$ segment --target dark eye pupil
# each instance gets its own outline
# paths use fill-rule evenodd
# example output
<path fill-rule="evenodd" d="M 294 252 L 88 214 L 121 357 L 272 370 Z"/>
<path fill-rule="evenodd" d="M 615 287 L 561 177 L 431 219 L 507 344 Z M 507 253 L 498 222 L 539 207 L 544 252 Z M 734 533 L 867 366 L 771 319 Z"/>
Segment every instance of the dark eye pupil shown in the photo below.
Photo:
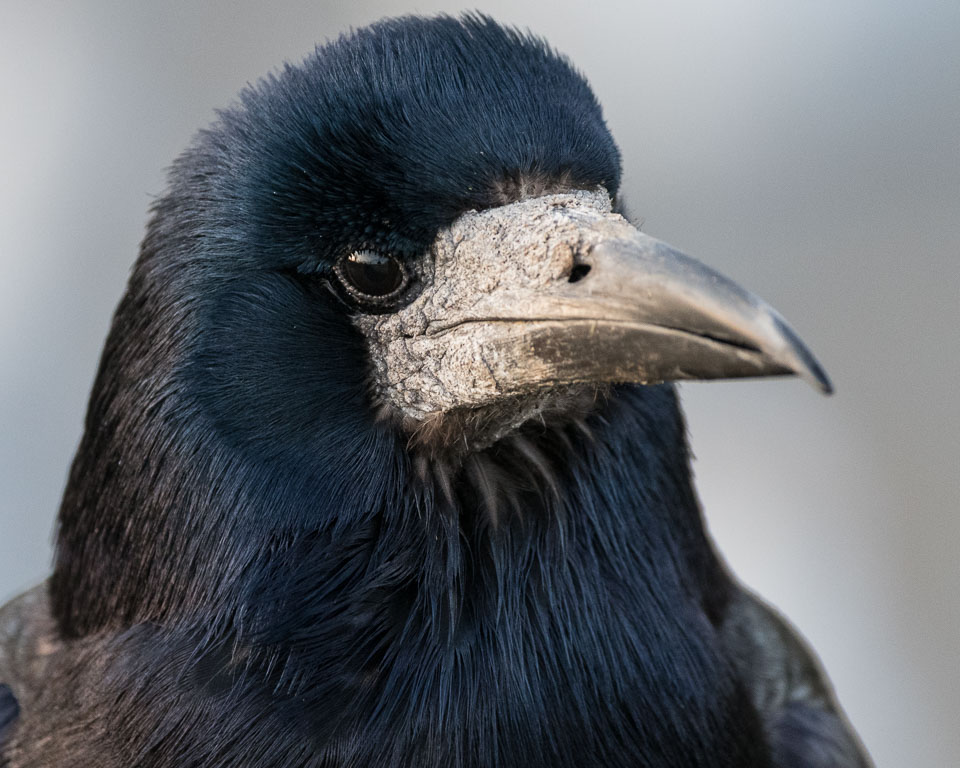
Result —
<path fill-rule="evenodd" d="M 390 294 L 401 288 L 405 279 L 405 273 L 399 261 L 392 257 L 367 251 L 357 251 L 341 262 L 340 271 L 344 280 L 356 291 L 369 297 L 382 297 Z"/>

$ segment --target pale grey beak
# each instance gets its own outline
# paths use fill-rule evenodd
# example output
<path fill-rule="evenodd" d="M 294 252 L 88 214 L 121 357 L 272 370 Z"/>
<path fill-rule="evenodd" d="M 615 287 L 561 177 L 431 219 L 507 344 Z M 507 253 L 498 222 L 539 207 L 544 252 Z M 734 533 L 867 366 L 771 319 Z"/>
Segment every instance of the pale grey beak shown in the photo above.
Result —
<path fill-rule="evenodd" d="M 661 242 L 634 230 L 629 237 L 601 241 L 579 257 L 572 273 L 580 278 L 546 291 L 525 311 L 531 322 L 522 335 L 536 357 L 549 361 L 550 375 L 559 381 L 582 380 L 654 382 L 683 379 L 705 379 L 797 374 L 827 395 L 833 390 L 827 376 L 815 357 L 781 316 L 765 302 L 717 272 Z"/>

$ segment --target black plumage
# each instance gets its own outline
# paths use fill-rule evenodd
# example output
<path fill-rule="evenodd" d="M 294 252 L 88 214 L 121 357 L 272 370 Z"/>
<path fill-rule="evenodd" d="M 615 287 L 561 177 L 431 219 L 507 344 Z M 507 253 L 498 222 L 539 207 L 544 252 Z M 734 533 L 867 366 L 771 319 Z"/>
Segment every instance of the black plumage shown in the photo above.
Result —
<path fill-rule="evenodd" d="M 810 660 L 781 623 L 731 579 L 705 533 L 691 482 L 684 426 L 673 386 L 608 383 L 567 395 L 488 445 L 468 450 L 413 442 L 402 418 L 390 418 L 371 387 L 370 346 L 352 319 L 357 311 L 332 275 L 343 253 L 377 251 L 413 264 L 459 216 L 554 192 L 603 188 L 616 200 L 621 163 L 596 101 L 582 77 L 539 39 L 470 17 L 389 20 L 340 39 L 247 90 L 174 164 L 107 342 L 60 513 L 55 568 L 45 592 L 6 610 L 28 642 L 46 642 L 50 653 L 0 652 L 0 674 L 22 705 L 0 687 L 0 765 L 197 766 L 852 766 L 864 763 Z M 461 413 L 446 429 L 470 429 Z"/>

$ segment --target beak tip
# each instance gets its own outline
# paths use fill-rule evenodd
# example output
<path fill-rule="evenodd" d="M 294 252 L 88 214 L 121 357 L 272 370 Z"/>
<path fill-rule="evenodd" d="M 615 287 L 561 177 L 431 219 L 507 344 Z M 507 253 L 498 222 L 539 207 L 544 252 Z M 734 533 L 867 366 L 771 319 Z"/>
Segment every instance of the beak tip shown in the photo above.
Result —
<path fill-rule="evenodd" d="M 817 386 L 821 393 L 826 396 L 830 396 L 834 393 L 834 389 L 830 380 L 822 369 L 818 367 L 814 374 Z"/>
<path fill-rule="evenodd" d="M 782 338 L 786 340 L 789 349 L 788 359 L 792 358 L 790 367 L 799 375 L 807 380 L 813 386 L 826 396 L 833 394 L 834 390 L 832 383 L 822 366 L 792 328 L 777 313 L 772 312 L 775 324 Z"/>
<path fill-rule="evenodd" d="M 830 379 L 823 368 L 808 350 L 804 349 L 805 354 L 801 358 L 803 364 L 799 371 L 800 375 L 805 378 L 817 389 L 825 396 L 833 395 L 834 389 Z"/>

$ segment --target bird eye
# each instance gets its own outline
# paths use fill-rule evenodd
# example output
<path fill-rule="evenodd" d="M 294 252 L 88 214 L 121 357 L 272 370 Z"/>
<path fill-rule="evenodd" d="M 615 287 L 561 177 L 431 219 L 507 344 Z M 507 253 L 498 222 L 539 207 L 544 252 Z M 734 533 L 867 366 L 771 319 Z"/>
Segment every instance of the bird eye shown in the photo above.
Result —
<path fill-rule="evenodd" d="M 358 300 L 379 303 L 386 299 L 390 299 L 402 292 L 409 284 L 409 277 L 402 263 L 395 257 L 361 249 L 352 253 L 338 262 L 335 268 L 335 272 L 349 293 Z"/>

